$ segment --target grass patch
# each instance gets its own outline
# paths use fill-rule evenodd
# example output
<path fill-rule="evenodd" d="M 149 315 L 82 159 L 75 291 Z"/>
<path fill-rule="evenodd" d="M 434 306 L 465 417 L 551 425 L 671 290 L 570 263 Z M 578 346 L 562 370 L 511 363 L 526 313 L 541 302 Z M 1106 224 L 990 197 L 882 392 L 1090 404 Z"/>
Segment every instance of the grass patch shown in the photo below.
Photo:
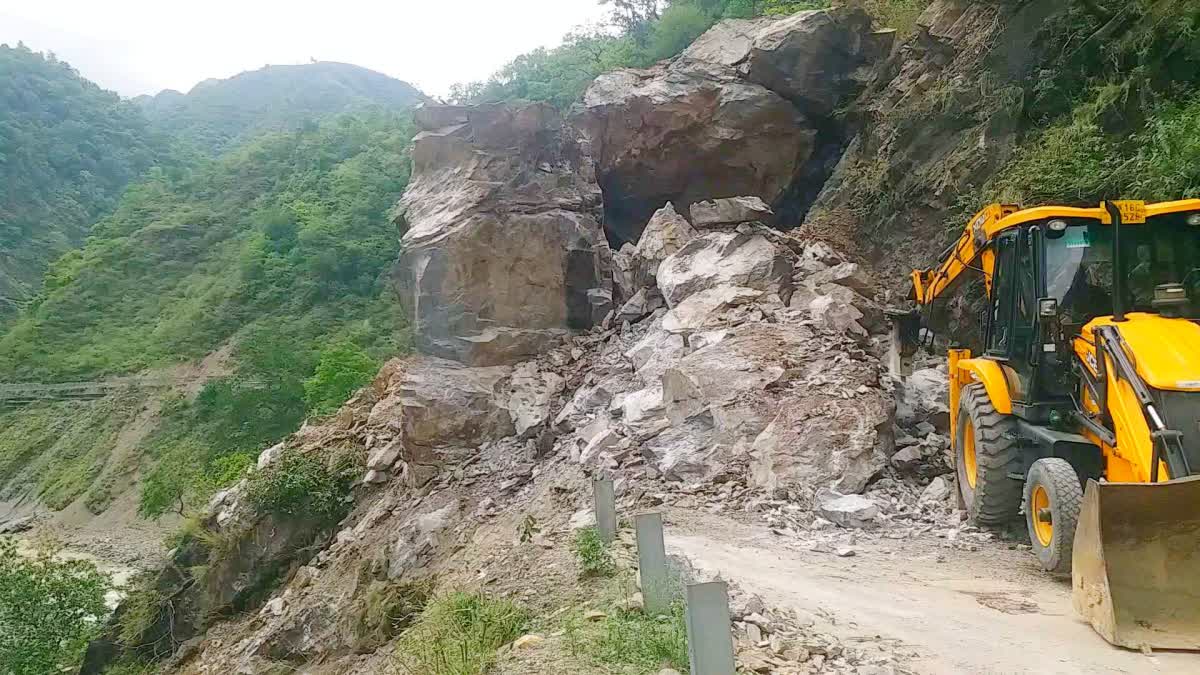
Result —
<path fill-rule="evenodd" d="M 354 636 L 356 649 L 361 652 L 370 652 L 382 646 L 408 628 L 420 615 L 427 604 L 430 590 L 427 584 L 397 584 L 378 581 L 372 583 L 359 601 L 351 618 L 351 631 Z"/>
<path fill-rule="evenodd" d="M 667 616 L 651 617 L 637 611 L 628 611 L 617 608 L 609 610 L 606 618 L 598 622 L 585 622 L 580 615 L 569 619 L 565 627 L 565 635 L 573 655 L 587 659 L 599 666 L 628 672 L 629 667 L 638 673 L 655 673 L 666 666 L 686 673 L 689 666 L 686 623 L 683 602 L 674 602 Z"/>
<path fill-rule="evenodd" d="M 528 625 L 530 617 L 526 611 L 510 601 L 477 594 L 457 592 L 438 597 L 427 606 L 418 621 L 401 636 L 398 663 L 400 672 L 409 675 L 479 675 L 486 672 L 495 663 L 497 650 L 520 636 Z"/>
<path fill-rule="evenodd" d="M 601 539 L 598 529 L 594 527 L 580 529 L 576 534 L 572 546 L 581 570 L 581 576 L 588 577 L 604 577 L 611 576 L 615 571 L 615 564 L 607 547 Z"/>

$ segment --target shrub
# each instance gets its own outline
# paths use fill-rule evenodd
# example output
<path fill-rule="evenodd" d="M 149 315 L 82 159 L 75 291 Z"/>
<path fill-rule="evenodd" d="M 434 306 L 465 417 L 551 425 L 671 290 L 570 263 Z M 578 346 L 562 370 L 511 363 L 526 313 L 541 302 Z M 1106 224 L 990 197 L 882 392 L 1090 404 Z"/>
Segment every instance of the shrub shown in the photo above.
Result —
<path fill-rule="evenodd" d="M 338 342 L 326 347 L 321 351 L 315 373 L 304 382 L 304 397 L 309 413 L 320 416 L 333 413 L 359 389 L 370 382 L 379 368 L 379 363 L 370 357 L 364 350 L 349 342 Z"/>
<path fill-rule="evenodd" d="M 314 519 L 325 522 L 335 522 L 345 514 L 347 509 L 346 497 L 360 468 L 345 455 L 330 459 L 289 449 L 284 451 L 278 459 L 264 470 L 252 475 L 247 486 L 247 498 L 256 509 L 282 517 L 300 519 Z"/>
<path fill-rule="evenodd" d="M 75 560 L 65 561 L 55 559 L 50 552 L 40 552 L 33 557 L 22 556 L 11 539 L 0 540 L 0 662 L 6 675 L 40 675 L 72 669 L 77 665 L 88 642 L 97 635 L 108 612 L 104 598 L 111 581 L 88 562 Z"/>
<path fill-rule="evenodd" d="M 573 543 L 573 550 L 579 563 L 582 576 L 598 577 L 611 576 L 615 571 L 615 565 L 607 548 L 601 538 L 598 530 L 594 527 L 578 530 Z"/>
<path fill-rule="evenodd" d="M 359 650 L 373 650 L 385 644 L 411 625 L 420 615 L 427 603 L 430 589 L 427 584 L 398 584 L 374 581 L 368 587 L 355 610 L 349 618 L 351 630 L 355 638 L 355 647 Z"/>
<path fill-rule="evenodd" d="M 494 664 L 497 649 L 521 636 L 531 618 L 526 611 L 509 601 L 478 594 L 456 592 L 437 598 L 427 606 L 421 617 L 401 638 L 398 661 L 401 672 L 413 675 L 478 675 L 487 671 Z"/>
<path fill-rule="evenodd" d="M 143 573 L 131 580 L 130 589 L 123 603 L 125 607 L 119 617 L 118 641 L 127 648 L 141 647 L 141 637 L 161 619 L 163 595 L 156 588 L 156 576 L 151 573 Z"/>

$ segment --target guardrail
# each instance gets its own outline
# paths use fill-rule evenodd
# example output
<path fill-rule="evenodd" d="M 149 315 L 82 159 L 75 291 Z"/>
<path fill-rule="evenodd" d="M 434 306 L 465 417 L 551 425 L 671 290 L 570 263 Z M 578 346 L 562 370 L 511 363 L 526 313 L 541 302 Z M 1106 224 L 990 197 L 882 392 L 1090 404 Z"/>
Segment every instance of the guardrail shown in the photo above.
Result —
<path fill-rule="evenodd" d="M 706 583 L 686 583 L 684 589 L 686 626 L 691 675 L 735 675 L 736 667 L 727 582 L 718 580 Z M 671 601 L 672 587 L 665 548 L 662 513 L 646 513 L 635 516 L 638 575 L 645 610 L 651 617 L 667 612 Z M 604 476 L 593 478 L 593 495 L 597 530 L 602 541 L 608 546 L 616 539 L 618 523 L 613 480 Z"/>

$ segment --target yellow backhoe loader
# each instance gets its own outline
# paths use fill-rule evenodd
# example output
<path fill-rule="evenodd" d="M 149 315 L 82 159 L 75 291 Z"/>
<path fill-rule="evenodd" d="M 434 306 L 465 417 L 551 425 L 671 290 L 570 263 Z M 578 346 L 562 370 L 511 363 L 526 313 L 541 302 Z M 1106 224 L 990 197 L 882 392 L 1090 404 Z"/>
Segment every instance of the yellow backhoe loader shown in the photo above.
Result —
<path fill-rule="evenodd" d="M 920 309 L 902 318 L 898 327 L 908 354 L 934 302 L 968 273 L 982 277 L 988 298 L 981 319 L 982 353 L 952 347 L 949 351 L 951 438 L 961 502 L 974 523 L 997 526 L 1024 516 L 1034 553 L 1047 571 L 1073 574 L 1073 606 L 1108 642 L 1128 648 L 1200 649 L 1200 199 L 1151 204 L 1135 201 L 1105 202 L 1097 208 L 988 206 L 971 220 L 934 269 L 913 271 L 913 297 Z"/>

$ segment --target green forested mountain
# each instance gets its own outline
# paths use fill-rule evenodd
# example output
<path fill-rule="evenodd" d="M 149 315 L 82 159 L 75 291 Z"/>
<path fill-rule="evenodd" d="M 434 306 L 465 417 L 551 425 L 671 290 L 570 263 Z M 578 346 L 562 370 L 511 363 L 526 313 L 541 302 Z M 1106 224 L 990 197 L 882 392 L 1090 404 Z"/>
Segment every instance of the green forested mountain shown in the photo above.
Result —
<path fill-rule="evenodd" d="M 407 83 L 359 66 L 332 62 L 318 62 L 304 65 L 268 66 L 223 80 L 207 80 L 197 85 L 186 95 L 169 89 L 153 97 L 145 96 L 135 99 L 156 128 L 204 152 L 219 152 L 264 131 L 293 130 L 327 115 L 358 110 L 371 106 L 408 107 L 424 100 L 426 96 Z"/>
<path fill-rule="evenodd" d="M 204 356 L 236 333 L 257 325 L 288 334 L 297 346 L 351 329 L 348 324 L 368 318 L 383 296 L 383 272 L 396 256 L 399 236 L 385 215 L 406 186 L 408 171 L 407 147 L 411 134 L 406 113 L 377 110 L 340 116 L 298 131 L 269 133 L 215 160 L 205 162 L 181 178 L 158 171 L 128 189 L 114 213 L 95 224 L 86 246 L 57 260 L 49 269 L 43 294 L 0 338 L 0 379 L 47 380 L 132 372 L 155 364 Z"/>
<path fill-rule="evenodd" d="M 0 324 L 35 292 L 47 263 L 81 243 L 93 221 L 112 210 L 124 187 L 161 159 L 166 141 L 152 130 L 137 107 L 87 81 L 65 63 L 20 46 L 0 45 Z"/>
<path fill-rule="evenodd" d="M 0 412 L 0 492 L 11 497 L 30 491 L 55 510 L 84 497 L 87 508 L 101 512 L 130 471 L 141 471 L 143 512 L 153 516 L 236 478 L 258 450 L 293 431 L 307 415 L 330 413 L 373 373 L 383 358 L 403 349 L 406 338 L 385 274 L 397 254 L 400 236 L 387 213 L 403 192 L 409 176 L 410 106 L 426 98 L 408 84 L 362 68 L 334 63 L 269 67 L 225 80 L 203 82 L 186 95 L 169 91 L 131 104 L 103 91 L 51 56 L 5 47 L 0 53 L 0 297 L 20 297 L 0 334 L 0 381 L 90 380 L 198 359 L 229 346 L 231 375 L 209 379 L 198 397 L 167 401 L 157 426 L 119 466 L 110 466 L 118 427 L 129 422 L 145 400 L 136 394 L 92 404 L 55 404 Z"/>
<path fill-rule="evenodd" d="M 157 170 L 128 189 L 115 211 L 95 225 L 86 245 L 58 259 L 50 268 L 43 293 L 0 337 L 0 380 L 92 379 L 201 357 L 232 343 L 234 374 L 208 381 L 197 399 L 174 399 L 164 406 L 163 419 L 125 469 L 107 466 L 115 435 L 85 434 L 69 445 L 59 441 L 61 434 L 38 431 L 60 428 L 63 410 L 32 407 L 0 416 L 0 479 L 16 477 L 56 509 L 81 496 L 96 513 L 108 506 L 113 475 L 136 469 L 142 471 L 143 512 L 154 516 L 186 499 L 198 499 L 238 476 L 259 450 L 295 430 L 306 415 L 329 413 L 372 376 L 382 359 L 403 349 L 404 332 L 385 273 L 398 253 L 399 235 L 386 214 L 405 188 L 410 170 L 408 148 L 412 133 L 407 111 L 380 109 L 336 116 L 298 131 L 267 133 L 216 160 L 206 160 L 181 178 Z M 75 404 L 72 418 L 86 419 L 90 411 Z M 128 404 L 100 417 L 117 419 Z M 28 458 L 36 458 L 25 473 L 16 473 Z"/>

